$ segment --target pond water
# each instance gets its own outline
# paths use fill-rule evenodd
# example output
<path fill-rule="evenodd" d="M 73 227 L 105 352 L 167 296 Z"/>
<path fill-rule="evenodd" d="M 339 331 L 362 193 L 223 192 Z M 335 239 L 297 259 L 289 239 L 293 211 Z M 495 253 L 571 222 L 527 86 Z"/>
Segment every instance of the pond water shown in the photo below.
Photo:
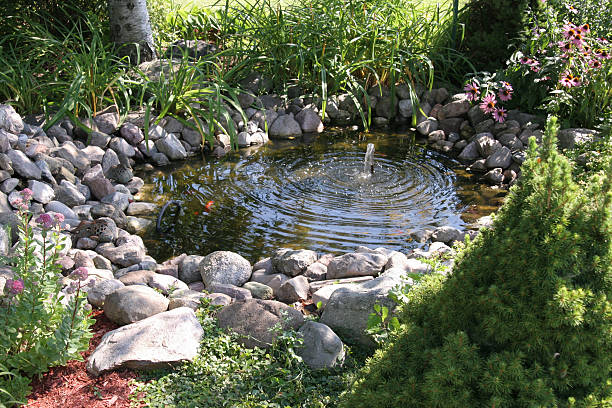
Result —
<path fill-rule="evenodd" d="M 379 246 L 405 251 L 420 245 L 410 238 L 411 232 L 447 225 L 461 227 L 481 216 L 489 214 L 501 204 L 506 192 L 481 185 L 455 161 L 416 142 L 413 135 L 337 131 L 294 141 L 274 141 L 263 147 L 242 150 L 216 160 L 192 159 L 170 167 L 139 175 L 145 179 L 146 185 L 139 198 L 162 205 L 169 200 L 180 200 L 184 206 L 181 214 L 170 207 L 161 221 L 164 233 L 151 231 L 143 237 L 150 254 L 158 261 L 183 253 L 204 255 L 216 250 L 228 250 L 237 252 L 254 262 L 279 247 L 305 248 L 337 254 L 354 251 L 358 245 Z M 374 144 L 374 173 L 364 172 L 364 156 L 368 142 Z M 205 210 L 206 203 L 214 201 L 210 213 Z"/>

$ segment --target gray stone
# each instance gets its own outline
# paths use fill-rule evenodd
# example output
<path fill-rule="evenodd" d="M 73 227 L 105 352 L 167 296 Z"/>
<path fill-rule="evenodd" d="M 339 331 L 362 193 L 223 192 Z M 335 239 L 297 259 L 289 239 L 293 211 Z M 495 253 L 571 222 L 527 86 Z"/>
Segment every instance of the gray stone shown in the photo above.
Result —
<path fill-rule="evenodd" d="M 160 139 L 165 138 L 168 134 L 164 128 L 159 125 L 155 125 L 149 128 L 148 140 L 155 142 Z"/>
<path fill-rule="evenodd" d="M 411 99 L 406 98 L 399 101 L 399 106 L 398 104 L 400 116 L 404 117 L 409 118 L 413 116 L 413 105 Z"/>
<path fill-rule="evenodd" d="M 127 220 L 125 228 L 130 233 L 139 235 L 144 233 L 151 228 L 154 222 L 149 219 L 141 218 L 130 216 L 126 216 Z"/>
<path fill-rule="evenodd" d="M 345 354 L 344 350 L 344 346 L 341 340 L 329 327 L 324 324 L 311 321 L 307 321 L 299 330 L 299 334 L 303 340 L 302 345 L 296 349 L 297 353 L 310 368 L 317 369 L 331 368 L 343 362 Z"/>
<path fill-rule="evenodd" d="M 47 184 L 34 180 L 30 180 L 28 184 L 28 188 L 32 191 L 32 198 L 37 201 L 43 204 L 47 204 L 48 203 L 55 198 L 55 194 L 53 188 Z"/>
<path fill-rule="evenodd" d="M 119 119 L 118 114 L 114 112 L 109 112 L 107 113 L 103 113 L 96 116 L 93 119 L 99 131 L 107 134 L 111 134 L 115 132 L 117 128 Z"/>
<path fill-rule="evenodd" d="M 159 209 L 159 206 L 155 204 L 147 202 L 133 202 L 129 204 L 129 205 L 126 211 L 126 215 L 133 216 L 152 215 L 156 215 Z"/>
<path fill-rule="evenodd" d="M 23 152 L 16 150 L 10 150 L 6 153 L 11 162 L 11 166 L 14 171 L 19 175 L 27 179 L 34 179 L 38 180 L 41 179 L 42 173 L 39 167 L 34 164 Z"/>
<path fill-rule="evenodd" d="M 0 129 L 1 129 L 16 135 L 21 133 L 24 128 L 24 124 L 20 116 L 14 109 L 12 106 L 2 104 L 0 107 Z"/>
<path fill-rule="evenodd" d="M 309 250 L 294 250 L 286 248 L 282 248 L 275 251 L 271 258 L 272 264 L 275 271 L 291 276 L 296 276 L 303 273 L 306 269 L 306 268 L 317 260 L 317 256 L 316 252 Z"/>
<path fill-rule="evenodd" d="M 479 153 L 482 157 L 486 158 L 502 147 L 501 143 L 495 139 L 491 133 L 486 132 L 477 134 L 474 140 Z"/>
<path fill-rule="evenodd" d="M 416 128 L 417 132 L 424 136 L 426 136 L 430 133 L 438 129 L 438 120 L 432 117 L 430 117 L 418 124 Z"/>
<path fill-rule="evenodd" d="M 0 191 L 5 194 L 9 194 L 10 193 L 16 188 L 19 183 L 19 180 L 15 178 L 8 178 L 3 181 L 0 185 Z"/>
<path fill-rule="evenodd" d="M 239 147 L 246 147 L 251 146 L 252 142 L 252 135 L 247 132 L 239 132 L 237 136 L 237 142 Z"/>
<path fill-rule="evenodd" d="M 327 266 L 320 262 L 315 262 L 307 267 L 303 275 L 310 281 L 318 281 L 326 279 L 327 271 Z"/>
<path fill-rule="evenodd" d="M 459 100 L 451 102 L 443 106 L 438 114 L 439 119 L 453 118 L 461 116 L 468 113 L 470 109 L 470 102 L 466 99 L 462 99 L 464 100 Z"/>
<path fill-rule="evenodd" d="M 395 302 L 388 297 L 389 288 L 383 288 L 365 289 L 358 286 L 354 288 L 344 287 L 333 292 L 328 301 L 321 317 L 320 322 L 328 326 L 342 338 L 346 342 L 372 348 L 376 345 L 373 340 L 366 332 L 368 318 L 374 309 L 374 305 L 377 304 L 387 307 L 391 313 L 396 306 Z"/>
<path fill-rule="evenodd" d="M 78 219 L 78 217 L 70 207 L 61 202 L 57 201 L 51 201 L 45 206 L 45 210 L 49 212 L 53 212 L 62 214 L 67 219 Z"/>
<path fill-rule="evenodd" d="M 336 279 L 348 277 L 367 276 L 377 276 L 381 271 L 388 259 L 388 257 L 380 254 L 372 253 L 352 253 L 336 257 L 332 259 L 327 268 L 327 279 Z"/>
<path fill-rule="evenodd" d="M 144 139 L 144 136 L 140 128 L 132 123 L 127 122 L 121 126 L 120 131 L 120 135 L 129 143 L 134 146 L 138 146 Z"/>
<path fill-rule="evenodd" d="M 248 282 L 243 285 L 243 288 L 249 290 L 253 298 L 258 299 L 268 300 L 274 298 L 274 292 L 272 288 L 264 284 L 257 282 Z"/>
<path fill-rule="evenodd" d="M 131 268 L 126 268 L 116 271 L 114 275 L 118 279 L 126 286 L 137 285 L 148 286 L 148 283 L 152 276 L 156 273 L 150 270 L 137 269 L 139 268 L 136 264 Z"/>
<path fill-rule="evenodd" d="M 558 132 L 558 144 L 561 149 L 573 149 L 576 143 L 582 143 L 591 141 L 595 138 L 598 133 L 595 130 L 579 128 L 571 128 L 569 129 L 563 129 Z"/>
<path fill-rule="evenodd" d="M 499 167 L 504 169 L 510 166 L 512 162 L 512 154 L 509 148 L 502 146 L 502 147 L 493 152 L 486 160 L 485 164 L 489 169 Z"/>
<path fill-rule="evenodd" d="M 495 168 L 486 173 L 483 177 L 484 180 L 493 185 L 501 184 L 503 180 L 503 169 L 499 168 Z"/>
<path fill-rule="evenodd" d="M 444 141 L 445 139 L 445 134 L 443 130 L 436 130 L 429 133 L 428 138 L 428 142 L 430 143 L 434 143 L 440 141 Z"/>
<path fill-rule="evenodd" d="M 233 299 L 240 300 L 251 299 L 252 297 L 251 292 L 247 289 L 242 288 L 231 284 L 226 284 L 214 282 L 209 285 L 206 285 L 206 290 L 210 293 L 221 293 L 231 297 Z"/>
<path fill-rule="evenodd" d="M 275 273 L 271 258 L 267 257 L 260 260 L 253 265 L 253 271 L 264 270 L 266 274 L 270 274 Z"/>
<path fill-rule="evenodd" d="M 295 119 L 299 124 L 301 128 L 304 133 L 320 133 L 324 130 L 324 126 L 318 114 L 311 109 L 305 108 L 300 111 L 295 117 Z"/>
<path fill-rule="evenodd" d="M 273 123 L 274 123 L 279 116 L 277 112 L 273 110 L 267 110 L 263 111 L 257 111 L 250 119 L 255 122 L 256 122 L 259 128 L 269 133 Z M 301 129 L 298 123 L 294 121 L 300 131 L 298 134 L 301 134 Z"/>
<path fill-rule="evenodd" d="M 114 279 L 99 280 L 92 288 L 87 291 L 87 296 L 89 303 L 95 307 L 102 308 L 104 304 L 105 298 L 116 290 L 125 286 L 121 281 Z"/>
<path fill-rule="evenodd" d="M 86 198 L 77 188 L 74 184 L 66 180 L 62 180 L 59 185 L 54 188 L 56 200 L 61 202 L 70 207 L 82 205 L 86 202 Z"/>
<path fill-rule="evenodd" d="M 297 330 L 304 323 L 304 318 L 300 312 L 280 302 L 270 300 L 250 299 L 249 300 L 237 301 L 232 304 L 225 307 L 219 311 L 217 316 L 220 328 L 228 328 L 242 336 L 239 341 L 246 347 L 253 347 L 257 346 L 266 348 L 273 344 L 279 334 L 271 328 L 278 326 L 284 330 L 292 329 Z"/>
<path fill-rule="evenodd" d="M 188 307 L 194 311 L 198 309 L 201 303 L 201 299 L 209 297 L 208 295 L 201 292 L 188 289 L 181 290 L 177 290 L 172 292 L 169 297 L 169 310 L 175 309 L 179 307 Z"/>
<path fill-rule="evenodd" d="M 125 211 L 128 207 L 129 203 L 132 199 L 131 195 L 126 194 L 115 191 L 115 192 L 101 198 L 100 201 L 106 204 L 110 204 L 121 211 Z"/>
<path fill-rule="evenodd" d="M 199 267 L 204 257 L 196 255 L 188 255 L 182 260 L 178 266 L 178 277 L 184 282 L 188 284 L 194 282 L 202 280 Z"/>
<path fill-rule="evenodd" d="M 8 232 L 6 226 L 2 225 L 0 225 L 0 256 L 7 256 L 11 247 L 11 240 Z"/>
<path fill-rule="evenodd" d="M 274 121 L 270 127 L 269 132 L 270 137 L 277 138 L 288 138 L 301 135 L 302 131 L 299 123 L 294 119 L 293 114 L 289 114 L 287 115 L 281 115 Z"/>
<path fill-rule="evenodd" d="M 292 303 L 296 302 L 300 300 L 305 300 L 308 298 L 309 290 L 309 284 L 307 278 L 303 276 L 297 276 L 282 284 L 276 293 L 276 295 L 280 301 L 287 303 Z"/>
<path fill-rule="evenodd" d="M 116 265 L 127 267 L 139 263 L 144 260 L 145 254 L 145 248 L 129 243 L 127 243 L 116 247 L 110 246 L 106 246 L 101 249 L 99 245 L 96 249 L 96 251 Z"/>
<path fill-rule="evenodd" d="M 364 281 L 358 281 L 356 282 L 349 279 L 342 279 L 340 280 L 336 280 L 324 286 L 317 289 L 312 295 L 312 300 L 319 310 L 323 310 L 332 294 L 337 290 L 344 288 L 353 288 L 358 287 Z M 368 279 L 372 280 L 373 278 Z"/>
<path fill-rule="evenodd" d="M 180 307 L 114 330 L 104 335 L 101 342 L 88 359 L 87 370 L 90 374 L 97 376 L 103 373 L 120 368 L 141 369 L 151 369 L 166 368 L 179 363 L 193 360 L 198 354 L 201 339 L 203 335 L 203 330 L 193 310 L 185 307 Z"/>
<path fill-rule="evenodd" d="M 124 139 L 120 137 L 115 137 L 110 140 L 109 146 L 113 151 L 117 153 L 117 155 L 122 155 L 128 157 L 133 157 L 136 153 L 135 148 L 131 145 Z"/>
<path fill-rule="evenodd" d="M 495 125 L 495 121 L 492 119 L 485 119 L 485 120 L 481 122 L 476 124 L 474 127 L 474 131 L 476 134 L 485 133 L 491 133 Z"/>
<path fill-rule="evenodd" d="M 153 162 L 156 166 L 160 166 L 160 167 L 169 165 L 170 164 L 170 160 L 165 154 L 161 153 L 156 153 L 151 156 L 152 163 Z"/>
<path fill-rule="evenodd" d="M 216 251 L 202 258 L 199 268 L 202 279 L 207 288 L 213 283 L 233 284 L 231 285 L 241 286 L 248 281 L 252 272 L 250 262 L 238 254 L 227 251 Z"/>
<path fill-rule="evenodd" d="M 169 303 L 168 299 L 150 287 L 138 285 L 132 285 L 117 289 L 106 297 L 104 303 L 104 314 L 112 321 L 121 325 L 130 324 L 162 312 L 166 311 Z"/>
<path fill-rule="evenodd" d="M 465 233 L 458 229 L 454 227 L 448 226 L 443 226 L 435 229 L 432 235 L 432 240 L 447 243 L 451 243 L 454 241 L 463 241 Z"/>
<path fill-rule="evenodd" d="M 102 166 L 98 164 L 85 173 L 83 180 L 83 184 L 87 186 L 90 190 L 92 195 L 98 200 L 115 192 L 115 189 L 110 181 L 104 175 L 102 168 Z"/>
<path fill-rule="evenodd" d="M 88 146 L 90 146 L 99 147 L 103 149 L 106 148 L 109 143 L 111 139 L 111 136 L 105 133 L 100 132 L 96 131 L 94 131 L 88 134 Z"/>
<path fill-rule="evenodd" d="M 188 290 L 188 286 L 180 280 L 174 277 L 167 275 L 155 273 L 148 276 L 147 284 L 154 289 L 158 289 L 165 295 L 172 293 L 177 290 Z"/>
<path fill-rule="evenodd" d="M 499 135 L 497 139 L 499 140 L 502 145 L 507 147 L 508 148 L 512 151 L 522 150 L 524 146 L 523 145 L 523 144 L 514 134 L 510 133 L 504 133 L 500 135 Z"/>
<path fill-rule="evenodd" d="M 474 105 L 476 106 L 471 107 L 468 112 L 467 114 L 469 121 L 472 126 L 474 126 L 479 123 L 484 121 L 486 118 L 486 114 L 480 109 L 479 105 Z"/>
<path fill-rule="evenodd" d="M 86 154 L 76 147 L 74 143 L 70 142 L 65 142 L 62 146 L 54 150 L 55 155 L 68 161 L 81 173 L 85 172 L 90 166 L 90 161 Z"/>
<path fill-rule="evenodd" d="M 386 95 L 379 98 L 374 110 L 377 116 L 387 118 L 387 119 L 391 118 L 395 115 L 398 104 L 397 95 L 392 99 L 390 95 Z"/>
<path fill-rule="evenodd" d="M 168 133 L 165 137 L 156 141 L 155 144 L 159 152 L 164 153 L 169 159 L 174 160 L 179 160 L 183 159 L 187 157 L 187 153 L 185 149 L 176 136 L 172 133 Z"/>

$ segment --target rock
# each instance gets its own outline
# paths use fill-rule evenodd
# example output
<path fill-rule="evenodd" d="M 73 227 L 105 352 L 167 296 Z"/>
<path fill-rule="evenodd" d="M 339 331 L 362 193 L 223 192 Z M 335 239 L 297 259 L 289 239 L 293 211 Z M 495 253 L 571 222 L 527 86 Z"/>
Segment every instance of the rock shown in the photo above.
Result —
<path fill-rule="evenodd" d="M 111 136 L 105 133 L 97 131 L 93 131 L 89 133 L 87 140 L 87 146 L 97 147 L 105 149 L 111 140 Z"/>
<path fill-rule="evenodd" d="M 24 124 L 20 115 L 16 112 L 12 106 L 3 104 L 0 107 L 0 129 L 4 130 L 8 132 L 16 135 L 21 133 L 24 128 Z"/>
<path fill-rule="evenodd" d="M 493 185 L 497 185 L 502 183 L 503 179 L 503 169 L 499 168 L 495 168 L 486 173 L 483 177 L 484 180 Z"/>
<path fill-rule="evenodd" d="M 260 260 L 253 265 L 253 271 L 264 270 L 266 274 L 270 274 L 275 273 L 271 258 L 267 257 Z"/>
<path fill-rule="evenodd" d="M 202 278 L 200 272 L 199 266 L 204 257 L 195 255 L 188 255 L 182 260 L 178 266 L 178 277 L 184 282 L 188 284 L 193 282 L 200 281 Z"/>
<path fill-rule="evenodd" d="M 249 290 L 253 298 L 257 299 L 268 300 L 274 298 L 274 292 L 272 288 L 264 284 L 257 282 L 248 282 L 243 285 L 243 288 Z"/>
<path fill-rule="evenodd" d="M 510 166 L 512 162 L 512 154 L 509 148 L 505 146 L 500 146 L 502 147 L 495 151 L 487 158 L 485 164 L 488 169 L 499 167 L 504 169 Z"/>
<path fill-rule="evenodd" d="M 318 281 L 326 279 L 327 271 L 327 266 L 320 262 L 315 262 L 307 267 L 303 275 L 310 281 Z"/>
<path fill-rule="evenodd" d="M 124 272 L 119 269 L 115 274 L 116 278 L 120 280 L 123 284 L 127 286 L 134 285 L 140 285 L 147 286 L 149 281 L 155 272 L 148 270 L 135 269 L 133 270 Z"/>
<path fill-rule="evenodd" d="M 256 122 L 259 128 L 269 133 L 272 125 L 278 117 L 278 113 L 273 110 L 266 110 L 264 111 L 257 111 L 250 119 L 255 122 Z M 301 128 L 299 128 L 299 124 L 296 123 L 299 130 L 301 135 Z"/>
<path fill-rule="evenodd" d="M 440 141 L 444 141 L 445 139 L 445 134 L 443 130 L 435 130 L 437 131 L 432 131 L 428 136 L 428 142 L 430 143 L 434 143 Z"/>
<path fill-rule="evenodd" d="M 124 139 L 120 137 L 115 137 L 110 140 L 109 146 L 118 156 L 133 157 L 136 153 L 135 148 L 131 145 Z"/>
<path fill-rule="evenodd" d="M 579 128 L 572 128 L 568 129 L 563 129 L 558 132 L 558 144 L 561 149 L 573 149 L 576 143 L 582 143 L 586 142 L 591 141 L 595 138 L 598 133 L 594 130 Z"/>
<path fill-rule="evenodd" d="M 463 241 L 465 233 L 458 229 L 450 226 L 443 226 L 435 229 L 432 235 L 432 240 L 442 242 L 449 244 L 455 241 Z"/>
<path fill-rule="evenodd" d="M 166 311 L 169 303 L 168 299 L 150 287 L 138 285 L 132 285 L 117 289 L 106 297 L 104 303 L 104 315 L 117 324 L 123 325 L 133 323 L 162 312 Z"/>
<path fill-rule="evenodd" d="M 491 133 L 486 132 L 477 134 L 474 140 L 479 153 L 482 157 L 486 158 L 502 147 L 501 143 L 495 139 Z"/>
<path fill-rule="evenodd" d="M 345 354 L 344 350 L 344 346 L 341 340 L 329 327 L 324 324 L 311 321 L 307 321 L 299 330 L 299 334 L 303 340 L 303 344 L 296 349 L 297 353 L 310 368 L 317 369 L 331 368 L 343 362 Z"/>
<path fill-rule="evenodd" d="M 351 253 L 333 258 L 327 268 L 327 279 L 336 279 L 348 277 L 367 276 L 377 276 L 381 271 L 388 259 L 387 256 L 374 253 Z"/>
<path fill-rule="evenodd" d="M 440 111 L 438 115 L 439 119 L 453 118 L 461 116 L 468 113 L 470 109 L 470 102 L 466 99 L 461 100 L 453 101 L 443 106 Z"/>
<path fill-rule="evenodd" d="M 270 127 L 269 132 L 270 137 L 277 138 L 289 138 L 301 135 L 302 131 L 300 125 L 294 118 L 293 114 L 289 113 L 291 114 L 285 115 L 281 115 L 274 121 Z"/>
<path fill-rule="evenodd" d="M 353 288 L 364 282 L 352 282 L 342 283 L 344 280 L 335 280 L 334 283 L 329 284 L 318 289 L 312 294 L 312 300 L 319 310 L 323 310 L 332 294 L 337 290 L 344 288 Z"/>
<path fill-rule="evenodd" d="M 127 122 L 122 125 L 120 129 L 120 133 L 121 137 L 125 139 L 129 143 L 134 146 L 138 146 L 144 139 L 144 136 L 140 128 L 134 124 L 130 123 L 131 122 Z"/>
<path fill-rule="evenodd" d="M 83 182 L 90 190 L 93 196 L 98 200 L 115 192 L 115 189 L 110 181 L 104 175 L 101 165 L 98 164 L 85 173 L 83 178 Z"/>
<path fill-rule="evenodd" d="M 274 270 L 289 276 L 296 276 L 303 273 L 306 269 L 306 268 L 317 260 L 317 256 L 316 252 L 309 250 L 294 250 L 286 248 L 282 248 L 275 251 L 271 258 L 271 260 Z"/>
<path fill-rule="evenodd" d="M 146 202 L 131 202 L 126 210 L 126 214 L 130 216 L 155 215 L 159 211 L 159 206 L 155 204 Z"/>
<path fill-rule="evenodd" d="M 171 293 L 169 297 L 169 310 L 175 309 L 179 307 L 187 307 L 195 311 L 200 307 L 202 297 L 207 299 L 208 295 L 204 293 L 188 289 L 184 289 L 182 290 L 177 290 Z"/>
<path fill-rule="evenodd" d="M 300 300 L 305 300 L 308 298 L 309 290 L 309 284 L 307 278 L 303 276 L 298 276 L 289 280 L 282 284 L 276 293 L 276 295 L 280 301 L 287 303 L 292 303 L 296 302 Z"/>
<path fill-rule="evenodd" d="M 188 290 L 188 287 L 185 283 L 178 279 L 168 275 L 154 273 L 148 276 L 147 284 L 152 288 L 160 290 L 162 294 L 167 295 L 175 291 L 180 290 Z"/>
<path fill-rule="evenodd" d="M 68 161 L 81 173 L 85 172 L 90 166 L 90 161 L 86 154 L 77 148 L 74 143 L 70 142 L 65 142 L 62 146 L 54 150 L 55 155 Z"/>
<path fill-rule="evenodd" d="M 238 254 L 227 251 L 216 251 L 203 258 L 199 266 L 200 273 L 205 286 L 208 287 L 213 283 L 221 283 L 241 286 L 248 281 L 251 275 L 251 265 L 247 260 Z"/>
<path fill-rule="evenodd" d="M 32 162 L 23 152 L 16 150 L 10 150 L 6 153 L 11 162 L 11 166 L 14 171 L 19 175 L 27 179 L 34 179 L 38 180 L 41 179 L 42 173 L 41 169 Z M 1 107 L 5 105 L 0 105 Z"/>
<path fill-rule="evenodd" d="M 311 109 L 307 108 L 301 110 L 295 117 L 295 119 L 299 124 L 301 128 L 304 133 L 320 133 L 324 130 L 324 126 L 318 114 Z"/>
<path fill-rule="evenodd" d="M 411 99 L 405 98 L 407 99 L 404 99 L 400 100 L 398 106 L 400 115 L 403 117 L 409 118 L 413 116 L 413 105 Z"/>
<path fill-rule="evenodd" d="M 522 150 L 524 146 L 523 145 L 523 144 L 514 134 L 510 133 L 504 133 L 500 135 L 499 135 L 497 139 L 499 140 L 502 145 L 507 147 L 508 148 L 512 151 Z"/>
<path fill-rule="evenodd" d="M 135 217 L 131 216 L 126 216 L 127 220 L 125 228 L 129 233 L 134 234 L 140 235 L 146 232 L 153 225 L 153 221 L 149 219 Z"/>
<path fill-rule="evenodd" d="M 327 325 L 338 334 L 347 342 L 373 348 L 375 344 L 371 337 L 364 332 L 367 327 L 368 316 L 373 312 L 375 303 L 385 307 L 387 307 L 391 313 L 396 306 L 395 302 L 388 297 L 389 288 L 382 288 L 366 289 L 358 286 L 354 288 L 342 288 L 333 292 L 328 301 L 321 317 L 320 322 Z"/>
<path fill-rule="evenodd" d="M 252 142 L 252 135 L 247 132 L 239 132 L 237 136 L 237 142 L 239 147 L 247 147 L 251 146 Z"/>
<path fill-rule="evenodd" d="M 45 207 L 46 212 L 52 212 L 59 213 L 64 215 L 65 219 L 74 219 L 78 220 L 78 217 L 71 208 L 64 204 L 58 201 L 50 201 Z"/>
<path fill-rule="evenodd" d="M 101 203 L 109 204 L 113 206 L 122 212 L 126 210 L 129 204 L 129 202 L 132 198 L 130 195 L 116 191 L 100 199 Z"/>
<path fill-rule="evenodd" d="M 172 133 L 168 133 L 165 137 L 160 139 L 155 142 L 155 145 L 159 152 L 164 154 L 171 160 L 179 160 L 187 158 L 187 153 L 185 149 L 176 136 Z"/>
<path fill-rule="evenodd" d="M 160 152 L 151 155 L 151 159 L 153 163 L 157 166 L 161 167 L 169 165 L 170 163 L 169 157 Z"/>
<path fill-rule="evenodd" d="M 458 157 L 460 160 L 467 161 L 472 161 L 476 159 L 480 158 L 480 156 L 476 142 L 472 141 L 472 142 L 468 143 L 459 155 Z"/>
<path fill-rule="evenodd" d="M 88 359 L 87 370 L 92 375 L 97 376 L 105 372 L 121 368 L 140 369 L 152 369 L 165 368 L 180 363 L 193 360 L 198 354 L 200 342 L 203 335 L 203 330 L 193 310 L 185 307 L 181 307 L 145 319 L 133 324 L 116 329 L 104 335 L 99 345 Z"/>
<path fill-rule="evenodd" d="M 485 133 L 490 133 L 493 129 L 495 125 L 495 121 L 492 119 L 488 119 L 476 124 L 474 127 L 474 131 L 476 134 Z"/>
<path fill-rule="evenodd" d="M 392 99 L 390 95 L 386 95 L 379 98 L 377 103 L 374 109 L 376 116 L 381 117 L 388 119 L 394 117 L 395 115 L 398 103 L 397 96 Z"/>
<path fill-rule="evenodd" d="M 106 296 L 112 293 L 116 290 L 125 286 L 121 281 L 114 279 L 108 279 L 99 281 L 87 292 L 87 296 L 89 303 L 95 307 L 101 308 L 103 307 Z"/>
<path fill-rule="evenodd" d="M 144 260 L 145 254 L 145 249 L 131 243 L 127 243 L 116 247 L 112 247 L 114 246 L 100 248 L 100 246 L 96 247 L 96 251 L 116 265 L 127 267 L 139 263 Z"/>
<path fill-rule="evenodd" d="M 269 347 L 274 342 L 278 335 L 277 331 L 269 330 L 278 325 L 284 330 L 292 329 L 296 330 L 304 323 L 304 318 L 300 312 L 280 302 L 270 300 L 248 299 L 249 300 L 237 301 L 232 304 L 225 307 L 219 311 L 217 316 L 220 328 L 228 328 L 241 335 L 240 342 L 246 347 L 253 347 L 257 346 L 265 348 Z"/>
<path fill-rule="evenodd" d="M 28 188 L 32 191 L 32 198 L 37 201 L 43 204 L 47 204 L 48 203 L 55 198 L 55 193 L 52 187 L 45 183 L 40 182 L 35 180 L 30 180 L 28 184 Z"/>
<path fill-rule="evenodd" d="M 251 293 L 249 290 L 233 285 L 229 284 L 225 284 L 214 282 L 210 285 L 206 285 L 206 290 L 210 293 L 221 293 L 231 297 L 233 299 L 240 300 L 251 299 L 252 297 Z"/>
<path fill-rule="evenodd" d="M 430 117 L 418 124 L 416 128 L 417 132 L 424 136 L 426 136 L 430 133 L 438 129 L 438 120 L 432 117 Z"/>
<path fill-rule="evenodd" d="M 93 119 L 99 131 L 107 134 L 111 134 L 116 131 L 119 119 L 118 114 L 114 112 L 109 112 L 107 113 L 103 113 L 96 116 Z"/>

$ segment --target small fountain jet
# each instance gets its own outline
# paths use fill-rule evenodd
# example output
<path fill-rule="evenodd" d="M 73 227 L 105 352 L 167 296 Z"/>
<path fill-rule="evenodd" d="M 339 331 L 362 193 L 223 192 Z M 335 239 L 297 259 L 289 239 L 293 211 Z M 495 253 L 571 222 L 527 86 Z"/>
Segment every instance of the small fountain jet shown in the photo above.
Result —
<path fill-rule="evenodd" d="M 368 143 L 365 156 L 363 173 L 366 174 L 369 172 L 369 174 L 373 174 L 374 173 L 374 169 L 373 156 L 375 149 L 374 144 L 370 143 Z"/>

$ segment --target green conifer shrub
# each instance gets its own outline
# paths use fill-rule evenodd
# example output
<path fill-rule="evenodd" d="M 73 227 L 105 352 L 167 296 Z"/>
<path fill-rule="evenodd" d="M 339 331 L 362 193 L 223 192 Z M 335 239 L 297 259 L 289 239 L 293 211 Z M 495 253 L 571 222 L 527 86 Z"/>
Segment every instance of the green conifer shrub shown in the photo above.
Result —
<path fill-rule="evenodd" d="M 449 277 L 430 276 L 412 291 L 400 314 L 404 328 L 397 338 L 373 356 L 358 376 L 353 388 L 344 395 L 343 407 L 444 407 L 611 407 L 612 403 L 612 201 L 611 177 L 598 176 L 582 189 L 572 180 L 570 163 L 556 149 L 556 120 L 551 119 L 540 149 L 532 139 L 522 178 L 497 216 L 492 229 L 483 231 L 457 258 L 453 274 Z M 612 161 L 608 160 L 608 176 L 612 170 Z"/>

